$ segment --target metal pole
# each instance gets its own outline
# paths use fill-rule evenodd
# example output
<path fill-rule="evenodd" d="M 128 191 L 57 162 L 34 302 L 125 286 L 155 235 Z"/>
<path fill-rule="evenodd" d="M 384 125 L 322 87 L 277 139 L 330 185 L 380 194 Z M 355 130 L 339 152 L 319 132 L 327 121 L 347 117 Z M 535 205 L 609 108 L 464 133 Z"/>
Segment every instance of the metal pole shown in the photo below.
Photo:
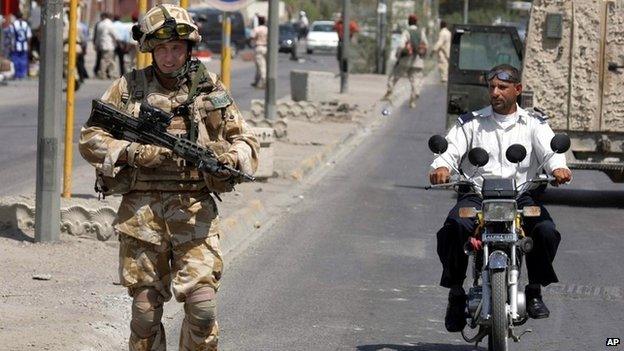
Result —
<path fill-rule="evenodd" d="M 342 15 L 343 29 L 343 34 L 342 38 L 340 70 L 341 76 L 340 93 L 348 93 L 348 82 L 349 60 L 350 27 L 350 0 L 343 0 L 343 11 Z"/>
<path fill-rule="evenodd" d="M 221 62 L 221 79 L 224 85 L 229 89 L 231 88 L 231 81 L 230 76 L 231 68 L 231 18 L 227 12 L 223 12 L 222 17 L 222 39 Z"/>
<path fill-rule="evenodd" d="M 387 5 L 385 0 L 378 0 L 377 17 L 378 24 L 377 43 L 377 65 L 376 72 L 379 74 L 385 74 L 385 55 L 386 33 L 386 25 Z"/>
<path fill-rule="evenodd" d="M 180 7 L 187 9 L 189 6 L 189 0 L 180 0 Z"/>
<path fill-rule="evenodd" d="M 50 0 L 45 2 L 42 8 L 41 17 L 42 38 L 41 43 L 41 67 L 39 75 L 38 127 L 37 132 L 37 165 L 35 231 L 35 241 L 40 242 L 59 241 L 60 227 L 59 168 L 59 148 L 61 105 L 62 60 L 63 54 L 62 36 L 63 20 L 63 0 Z"/>
<path fill-rule="evenodd" d="M 463 15 L 464 24 L 468 24 L 468 16 L 469 4 L 469 0 L 464 0 L 464 4 Z"/>
<path fill-rule="evenodd" d="M 78 0 L 70 0 L 68 43 L 67 69 L 66 76 L 67 81 L 66 100 L 65 140 L 64 145 L 63 189 L 62 197 L 67 198 L 71 198 L 72 169 L 73 161 L 73 141 L 74 119 L 74 94 L 75 90 L 76 50 L 77 20 L 77 12 Z"/>
<path fill-rule="evenodd" d="M 275 119 L 276 90 L 277 57 L 278 49 L 278 35 L 279 13 L 279 4 L 278 0 L 269 0 L 269 14 L 268 19 L 269 25 L 267 55 L 267 74 L 265 96 L 265 119 Z"/>

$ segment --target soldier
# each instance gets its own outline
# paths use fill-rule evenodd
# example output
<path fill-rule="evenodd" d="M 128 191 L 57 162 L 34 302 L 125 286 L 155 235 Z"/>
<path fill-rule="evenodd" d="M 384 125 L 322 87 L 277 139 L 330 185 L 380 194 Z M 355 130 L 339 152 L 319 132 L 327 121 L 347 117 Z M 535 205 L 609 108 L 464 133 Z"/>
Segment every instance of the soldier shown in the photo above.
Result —
<path fill-rule="evenodd" d="M 554 177 L 557 185 L 569 182 L 573 175 L 566 165 L 565 155 L 557 154 L 547 160 L 547 152 L 550 148 L 549 143 L 554 134 L 543 115 L 532 114 L 517 105 L 517 100 L 522 92 L 519 71 L 511 65 L 503 64 L 492 68 L 487 75 L 491 105 L 480 110 L 460 116 L 455 126 L 451 128 L 446 137 L 449 143 L 447 151 L 432 162 L 429 177 L 432 184 L 449 183 L 450 170 L 462 166 L 468 167 L 464 160 L 469 148 L 480 146 L 486 149 L 491 156 L 490 162 L 482 169 L 478 181 L 487 176 L 500 177 L 515 174 L 517 185 L 525 182 L 544 161 L 544 169 Z M 466 296 L 463 287 L 468 261 L 462 247 L 477 226 L 473 220 L 459 217 L 459 207 L 481 206 L 481 199 L 472 193 L 460 195 L 437 235 L 437 251 L 443 267 L 441 286 L 450 288 L 445 319 L 446 329 L 451 332 L 461 332 L 466 324 L 465 312 Z M 519 207 L 541 206 L 541 216 L 533 218 L 524 218 L 523 229 L 533 240 L 535 245 L 526 258 L 529 284 L 525 287 L 527 315 L 533 319 L 547 318 L 550 313 L 542 298 L 541 287 L 558 282 L 553 263 L 561 237 L 549 213 L 533 196 L 533 192 L 526 192 L 518 200 Z M 515 143 L 525 145 L 529 157 L 518 167 L 500 158 L 506 148 Z"/>
<path fill-rule="evenodd" d="M 424 29 L 419 29 L 417 25 L 417 17 L 414 13 L 408 16 L 408 28 L 402 32 L 400 44 L 402 45 L 397 49 L 397 61 L 388 79 L 387 88 L 387 92 L 384 97 L 387 101 L 392 95 L 393 89 L 399 79 L 407 74 L 411 87 L 411 93 L 409 105 L 413 109 L 416 105 L 416 101 L 419 97 L 420 87 L 423 77 L 423 73 L 424 63 L 423 58 L 426 53 L 428 43 Z"/>
<path fill-rule="evenodd" d="M 124 193 L 114 226 L 120 239 L 120 280 L 133 298 L 129 350 L 165 350 L 165 335 L 161 320 L 164 302 L 175 296 L 176 300 L 184 303 L 185 314 L 179 342 L 179 350 L 217 350 L 218 330 L 216 319 L 216 297 L 223 266 L 219 242 L 221 233 L 216 204 L 212 195 L 233 190 L 227 174 L 212 175 L 199 173 L 196 168 L 173 155 L 171 150 L 153 145 L 145 145 L 114 139 L 108 132 L 87 125 L 82 129 L 79 147 L 82 156 L 95 167 L 98 181 L 105 191 Z M 115 81 L 101 99 L 137 117 L 142 101 L 174 114 L 168 132 L 188 139 L 213 150 L 221 162 L 248 173 L 253 173 L 257 168 L 259 144 L 223 84 L 214 73 L 208 72 L 200 62 L 191 58 L 191 47 L 202 39 L 188 12 L 179 6 L 163 4 L 149 10 L 140 23 L 133 28 L 133 35 L 139 42 L 139 51 L 152 54 L 153 64 L 147 68 L 130 72 Z"/>

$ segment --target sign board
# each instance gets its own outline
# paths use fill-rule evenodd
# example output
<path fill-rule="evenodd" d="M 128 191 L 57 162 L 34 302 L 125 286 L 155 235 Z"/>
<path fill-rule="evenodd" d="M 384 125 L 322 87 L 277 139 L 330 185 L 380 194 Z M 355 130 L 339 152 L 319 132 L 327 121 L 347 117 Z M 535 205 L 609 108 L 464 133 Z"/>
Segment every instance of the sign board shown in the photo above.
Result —
<path fill-rule="evenodd" d="M 228 12 L 229 11 L 237 11 L 247 6 L 255 0 L 202 0 L 197 2 L 197 3 L 215 8 L 219 10 Z"/>

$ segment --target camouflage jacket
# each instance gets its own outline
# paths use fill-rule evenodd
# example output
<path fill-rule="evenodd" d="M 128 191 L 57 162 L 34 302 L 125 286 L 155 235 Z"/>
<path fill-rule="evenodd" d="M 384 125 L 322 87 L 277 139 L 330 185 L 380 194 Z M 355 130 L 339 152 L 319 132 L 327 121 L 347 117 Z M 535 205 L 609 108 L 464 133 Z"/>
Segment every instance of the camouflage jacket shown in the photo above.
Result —
<path fill-rule="evenodd" d="M 223 85 L 214 73 L 206 72 L 206 80 L 197 88 L 200 92 L 189 106 L 189 118 L 182 116 L 174 116 L 167 132 L 181 136 L 188 136 L 191 117 L 196 125 L 196 141 L 199 145 L 211 148 L 218 155 L 225 153 L 235 155 L 237 168 L 247 173 L 253 173 L 257 168 L 259 144 Z M 150 66 L 142 70 L 131 72 L 116 80 L 101 99 L 137 117 L 142 100 L 147 100 L 151 105 L 170 112 L 186 102 L 189 92 L 190 79 L 176 91 L 171 91 L 162 87 L 154 75 Z M 231 190 L 224 183 L 210 177 L 204 180 L 202 175 L 191 165 L 186 165 L 184 160 L 174 157 L 156 168 L 138 167 L 130 172 L 126 172 L 130 178 L 128 191 L 198 191 L 208 186 L 210 191 L 222 192 Z M 127 165 L 117 162 L 130 143 L 126 141 L 114 139 L 110 134 L 97 127 L 82 127 L 79 148 L 83 157 L 103 176 L 114 177 Z M 129 87 L 131 80 L 135 83 L 131 92 Z"/>

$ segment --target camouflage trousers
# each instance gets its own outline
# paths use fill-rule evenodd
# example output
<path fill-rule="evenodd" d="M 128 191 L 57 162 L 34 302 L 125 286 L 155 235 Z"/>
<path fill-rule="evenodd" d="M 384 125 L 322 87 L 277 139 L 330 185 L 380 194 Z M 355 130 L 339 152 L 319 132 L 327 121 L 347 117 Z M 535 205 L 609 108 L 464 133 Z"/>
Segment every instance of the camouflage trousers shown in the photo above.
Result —
<path fill-rule="evenodd" d="M 417 99 L 418 99 L 423 78 L 423 69 L 409 66 L 401 63 L 395 65 L 388 79 L 387 86 L 387 91 L 386 95 L 389 96 L 392 94 L 394 87 L 400 78 L 407 76 L 410 83 L 411 89 L 410 100 L 410 104 L 414 104 Z"/>
<path fill-rule="evenodd" d="M 217 350 L 218 336 L 218 326 L 215 319 L 208 325 L 199 326 L 192 323 L 193 315 L 189 315 L 188 306 L 195 292 L 209 290 L 212 294 L 209 308 L 213 314 L 216 307 L 215 293 L 218 289 L 223 266 L 222 255 L 220 250 L 218 229 L 214 228 L 217 223 L 212 199 L 208 201 L 194 198 L 183 194 L 148 193 L 132 194 L 125 195 L 118 212 L 119 220 L 134 221 L 126 219 L 131 213 L 135 213 L 141 225 L 133 228 L 140 230 L 151 221 L 150 229 L 161 228 L 160 243 L 148 242 L 137 233 L 119 233 L 120 243 L 120 261 L 119 270 L 120 280 L 133 298 L 133 322 L 142 313 L 152 313 L 156 335 L 148 338 L 141 338 L 131 325 L 130 351 L 166 350 L 165 333 L 161 322 L 163 302 L 170 300 L 173 294 L 177 301 L 185 303 L 185 316 L 180 335 L 179 350 Z M 151 296 L 152 303 L 145 305 L 141 306 L 140 296 Z M 177 228 L 185 239 L 181 243 L 177 234 Z M 145 206 L 149 207 L 150 216 L 146 216 Z M 189 233 L 191 227 L 200 232 Z M 117 229 L 126 229 L 129 227 L 121 225 Z"/>

